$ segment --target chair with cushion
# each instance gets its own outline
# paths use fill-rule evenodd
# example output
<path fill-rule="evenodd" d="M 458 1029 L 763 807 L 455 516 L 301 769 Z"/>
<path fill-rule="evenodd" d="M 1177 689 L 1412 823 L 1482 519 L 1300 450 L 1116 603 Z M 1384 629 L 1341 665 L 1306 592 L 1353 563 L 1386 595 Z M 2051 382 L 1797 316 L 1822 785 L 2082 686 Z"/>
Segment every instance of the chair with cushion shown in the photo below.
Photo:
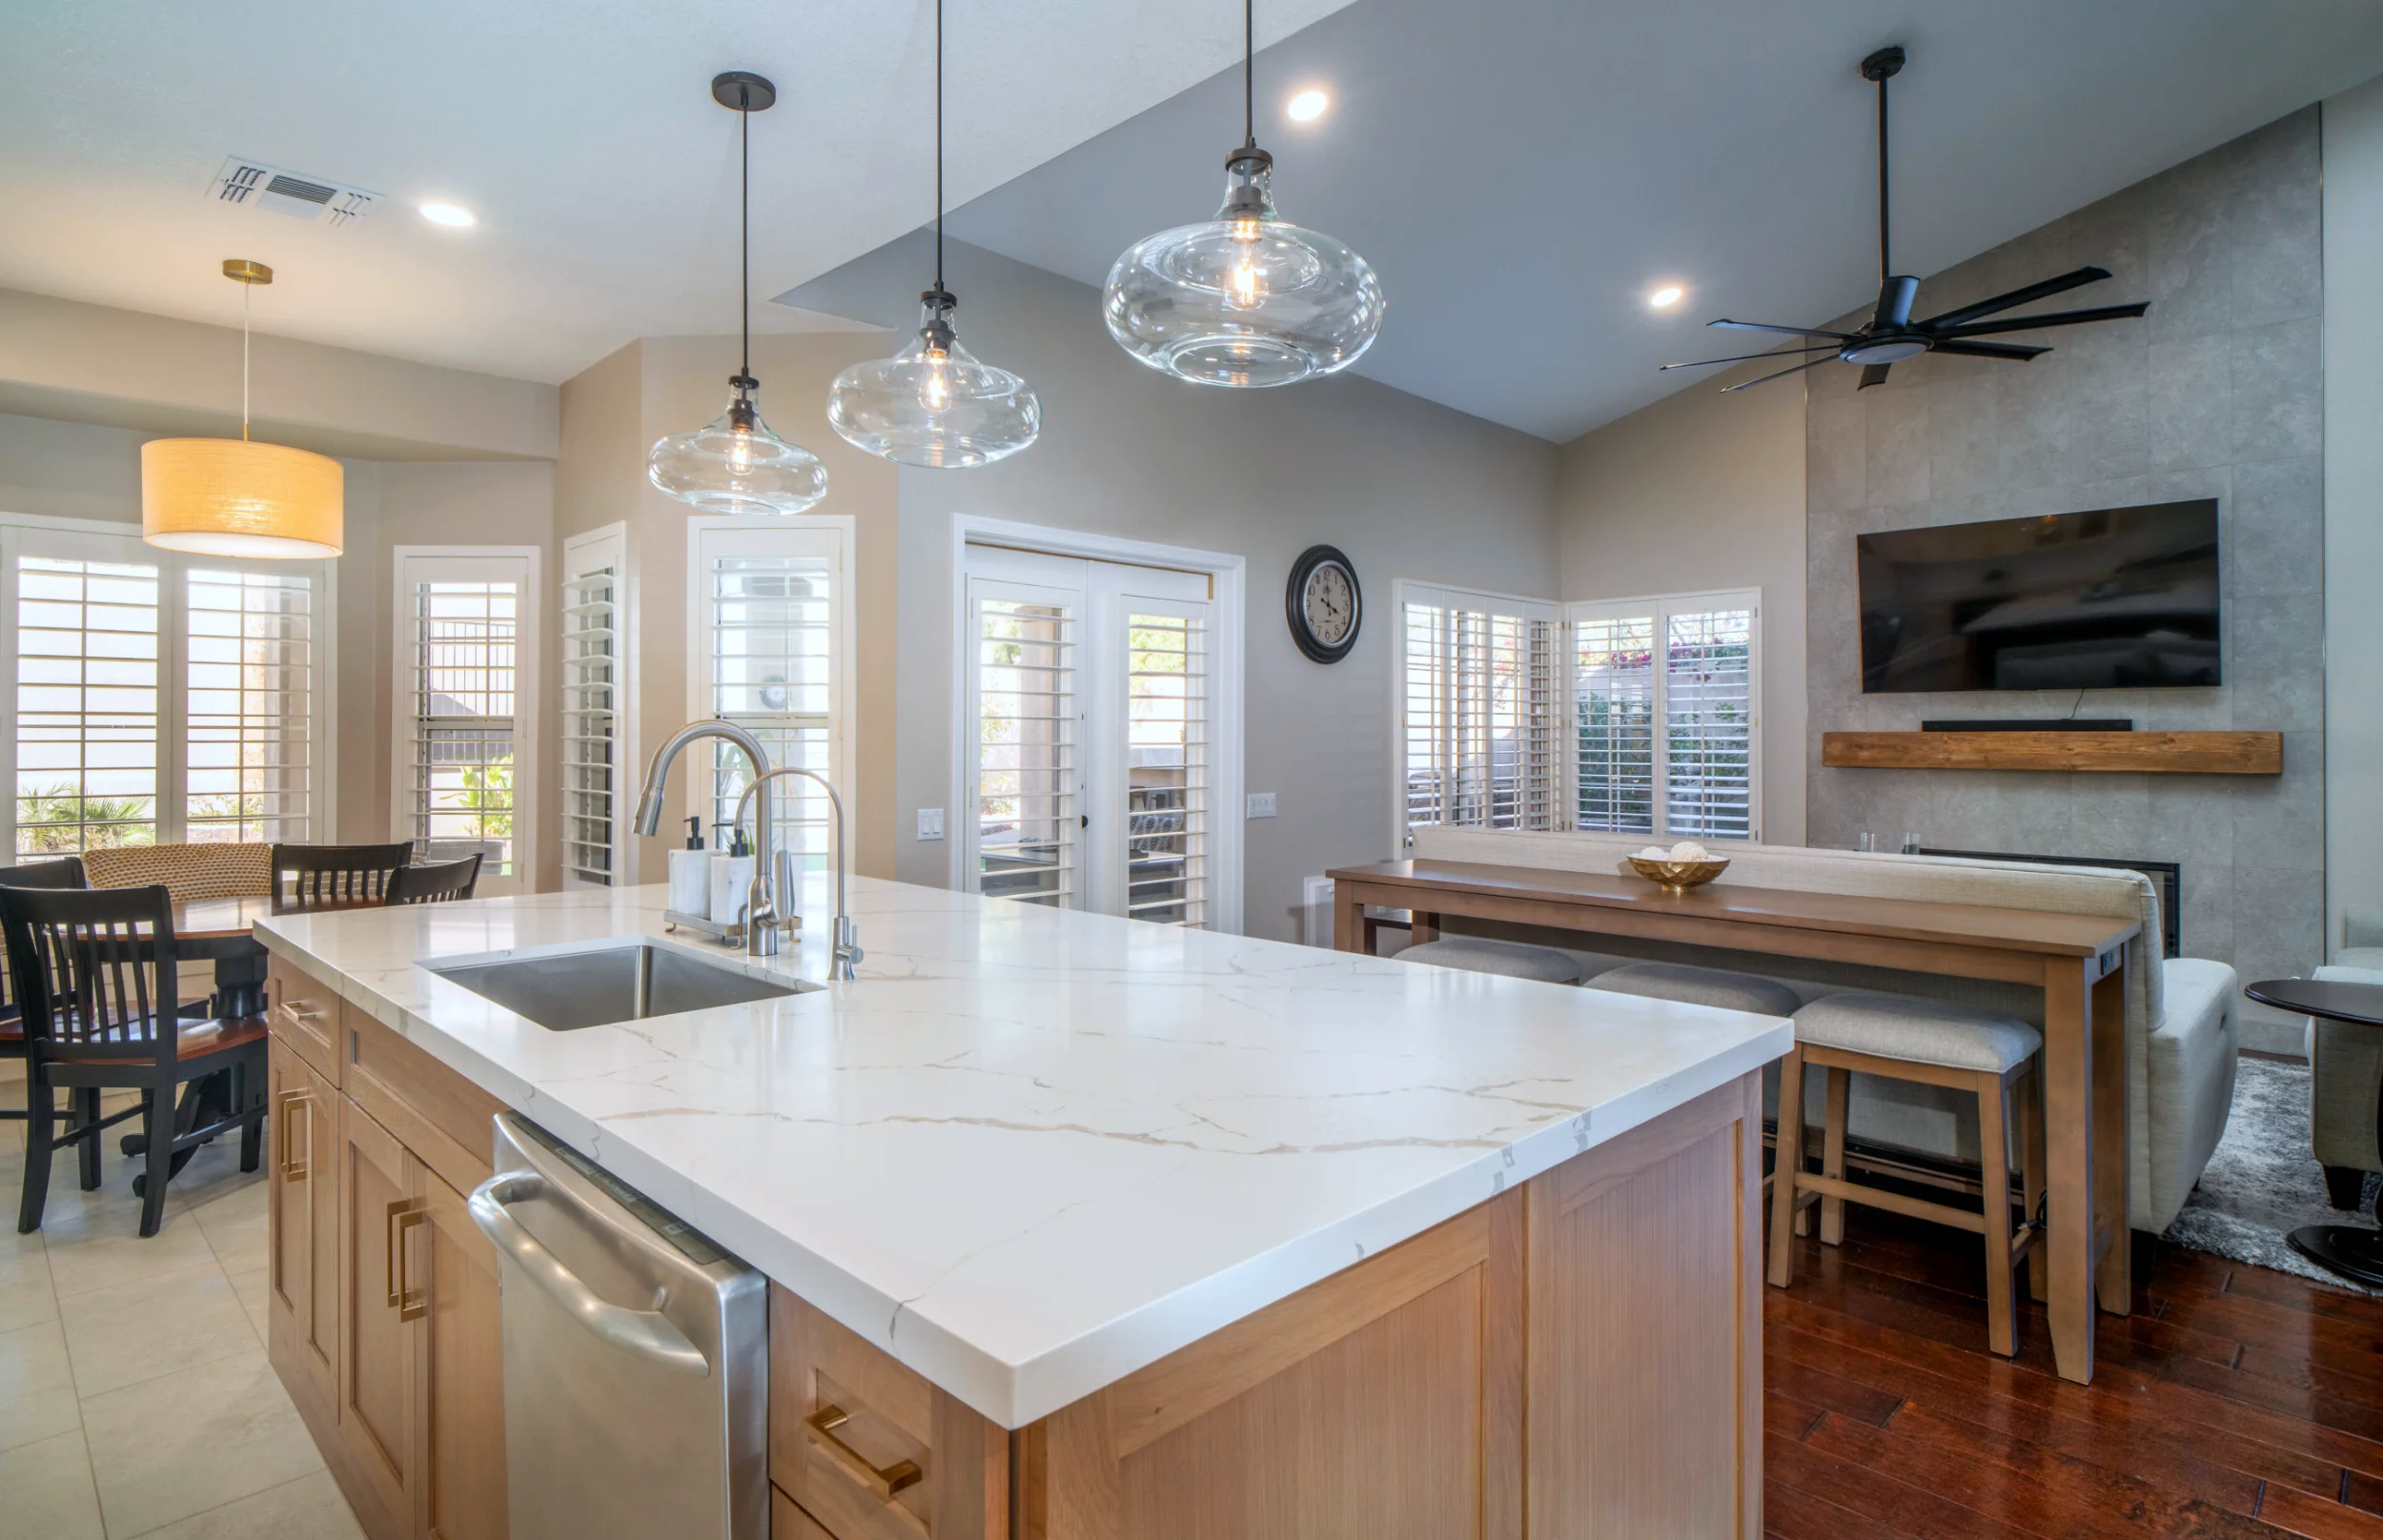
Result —
<path fill-rule="evenodd" d="M 353 907 L 385 903 L 390 878 L 411 861 L 411 842 L 401 841 L 385 844 L 351 845 L 275 844 L 271 849 L 271 892 L 277 909 L 304 910 Z M 281 880 L 286 873 L 295 879 L 286 889 Z"/>
<path fill-rule="evenodd" d="M 477 852 L 456 861 L 402 866 L 390 877 L 386 891 L 386 902 L 391 905 L 466 900 L 473 896 L 483 855 Z"/>
<path fill-rule="evenodd" d="M 1833 1246 L 1843 1239 L 1843 1204 L 1850 1200 L 1982 1234 L 1985 1247 L 1990 1348 L 2000 1356 L 2017 1354 L 2016 1264 L 2032 1250 L 2042 1233 L 2033 1222 L 2042 1203 L 2045 1165 L 2043 1120 L 2037 1099 L 2041 1033 L 2021 1021 L 1946 1000 L 1856 991 L 1823 997 L 1795 1012 L 1797 1044 L 1782 1062 L 1777 1172 L 1773 1186 L 1768 1282 L 1782 1288 L 1791 1281 L 1794 1223 L 1803 1205 L 1817 1199 L 1821 1206 L 1820 1242 Z M 1970 1091 L 1978 1097 L 1983 1213 L 1846 1182 L 1843 1171 L 1850 1074 L 1855 1072 Z M 1827 1070 L 1823 1165 L 1817 1176 L 1803 1168 L 1803 1076 L 1806 1064 Z M 2022 1210 L 2017 1226 L 2011 1224 L 2010 1123 L 2017 1110 Z M 2030 1266 L 2039 1297 L 2045 1275 L 2041 1263 Z"/>
<path fill-rule="evenodd" d="M 1695 965 L 1639 962 L 1611 969 L 1585 981 L 1585 988 L 1749 1012 L 1764 1016 L 1790 1017 L 1804 1003 L 1789 985 L 1758 975 Z"/>
<path fill-rule="evenodd" d="M 163 884 L 170 890 L 173 903 L 183 904 L 201 900 L 265 896 L 271 892 L 270 846 L 263 843 L 224 843 L 205 842 L 122 846 L 92 849 L 83 858 L 92 888 L 118 888 Z"/>
<path fill-rule="evenodd" d="M 1580 962 L 1559 949 L 1468 936 L 1449 936 L 1407 947 L 1394 955 L 1399 960 L 1469 971 L 1568 984 L 1579 983 Z"/>
<path fill-rule="evenodd" d="M 163 884 L 132 889 L 46 891 L 0 886 L 0 936 L 4 936 L 14 992 L 24 1013 L 28 1066 L 29 1125 L 19 1231 L 40 1227 L 54 1149 L 78 1145 L 84 1189 L 99 1185 L 99 1132 L 113 1122 L 137 1112 L 143 1119 L 146 1169 L 134 1184 L 143 1200 L 140 1235 L 156 1234 L 175 1158 L 234 1127 L 241 1129 L 241 1170 L 257 1169 L 264 1104 L 267 1031 L 263 1019 L 191 1021 L 177 1016 L 173 897 Z M 177 1129 L 176 1091 L 187 1083 L 229 1071 L 229 1107 L 215 1120 Z M 98 1117 L 98 1092 L 111 1087 L 139 1089 L 141 1104 L 109 1120 Z M 54 1093 L 63 1088 L 82 1105 L 65 1133 L 58 1133 Z"/>
<path fill-rule="evenodd" d="M 0 886 L 51 890 L 61 889 L 85 889 L 88 885 L 83 865 L 77 858 L 70 857 L 55 861 L 0 868 Z M 7 991 L 0 998 L 0 1059 L 25 1059 L 25 1035 L 11 982 L 0 979 Z M 24 1109 L 0 1109 L 0 1121 L 23 1120 L 29 1115 Z"/>

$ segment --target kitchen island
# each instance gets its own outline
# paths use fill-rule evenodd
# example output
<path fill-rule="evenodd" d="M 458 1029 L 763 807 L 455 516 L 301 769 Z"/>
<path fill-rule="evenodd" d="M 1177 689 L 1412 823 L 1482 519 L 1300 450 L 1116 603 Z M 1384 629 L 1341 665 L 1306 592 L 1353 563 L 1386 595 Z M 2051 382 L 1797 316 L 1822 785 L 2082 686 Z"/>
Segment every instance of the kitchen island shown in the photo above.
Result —
<path fill-rule="evenodd" d="M 489 1117 L 511 1107 L 770 1277 L 769 1475 L 782 1537 L 1003 1536 L 1760 1534 L 1760 1069 L 1792 1044 L 1783 1021 L 856 880 L 850 902 L 867 956 L 857 981 L 831 983 L 818 938 L 764 961 L 665 931 L 661 886 L 283 917 L 266 922 L 275 1042 L 274 1360 L 371 1531 L 495 1535 L 505 1530 L 493 1254 L 461 1213 L 461 1197 L 490 1173 Z M 565 1032 L 542 1027 L 428 970 L 642 940 L 815 989 L 784 998 Z"/>

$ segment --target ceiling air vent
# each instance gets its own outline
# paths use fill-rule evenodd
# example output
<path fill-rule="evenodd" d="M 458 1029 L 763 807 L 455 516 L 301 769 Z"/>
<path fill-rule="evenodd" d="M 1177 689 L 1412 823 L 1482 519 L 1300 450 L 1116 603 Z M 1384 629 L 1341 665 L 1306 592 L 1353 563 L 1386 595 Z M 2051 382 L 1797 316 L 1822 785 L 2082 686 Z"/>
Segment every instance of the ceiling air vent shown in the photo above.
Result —
<path fill-rule="evenodd" d="M 312 176 L 303 176 L 243 157 L 229 157 L 209 185 L 208 195 L 213 200 L 258 209 L 333 226 L 348 225 L 361 219 L 379 202 L 380 194 Z"/>

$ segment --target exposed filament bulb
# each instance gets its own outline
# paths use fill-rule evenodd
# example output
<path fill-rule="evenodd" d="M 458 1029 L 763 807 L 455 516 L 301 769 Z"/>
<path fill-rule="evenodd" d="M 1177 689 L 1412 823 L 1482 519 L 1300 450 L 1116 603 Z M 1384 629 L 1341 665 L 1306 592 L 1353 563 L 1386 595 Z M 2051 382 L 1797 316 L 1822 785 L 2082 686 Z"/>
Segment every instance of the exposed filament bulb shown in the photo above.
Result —
<path fill-rule="evenodd" d="M 925 355 L 927 366 L 921 376 L 918 395 L 922 407 L 929 413 L 942 413 L 950 405 L 951 392 L 947 369 L 948 353 L 942 349 L 929 349 Z"/>

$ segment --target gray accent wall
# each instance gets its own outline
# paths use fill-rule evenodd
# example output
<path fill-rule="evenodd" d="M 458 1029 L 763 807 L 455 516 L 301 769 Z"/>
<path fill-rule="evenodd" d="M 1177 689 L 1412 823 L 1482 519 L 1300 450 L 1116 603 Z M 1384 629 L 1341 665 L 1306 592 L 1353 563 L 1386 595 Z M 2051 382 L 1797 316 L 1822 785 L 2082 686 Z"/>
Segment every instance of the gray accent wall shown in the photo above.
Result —
<path fill-rule="evenodd" d="M 1925 280 L 1917 314 L 1926 315 L 2088 263 L 2109 268 L 2114 278 L 2046 303 L 2045 310 L 2150 299 L 2147 318 L 1996 339 L 2054 344 L 2056 351 L 2025 365 L 1936 356 L 1896 366 L 1886 385 L 1857 393 L 1857 370 L 1834 363 L 1807 374 L 1807 842 L 1846 848 L 1862 829 L 1934 846 L 2169 860 L 2182 862 L 2184 951 L 2232 962 L 2246 980 L 2311 971 L 2325 952 L 2324 375 L 2318 109 L 2309 108 Z M 1854 537 L 1866 532 L 2203 497 L 2220 500 L 2226 685 L 2197 690 L 1863 695 L 1860 686 Z M 1821 734 L 1832 730 L 1915 730 L 1924 717 L 2055 717 L 2129 716 L 2140 729 L 2271 729 L 2287 735 L 2281 778 L 1843 770 L 1820 765 Z M 2245 1045 L 2300 1052 L 2299 1022 L 2244 1003 Z"/>

